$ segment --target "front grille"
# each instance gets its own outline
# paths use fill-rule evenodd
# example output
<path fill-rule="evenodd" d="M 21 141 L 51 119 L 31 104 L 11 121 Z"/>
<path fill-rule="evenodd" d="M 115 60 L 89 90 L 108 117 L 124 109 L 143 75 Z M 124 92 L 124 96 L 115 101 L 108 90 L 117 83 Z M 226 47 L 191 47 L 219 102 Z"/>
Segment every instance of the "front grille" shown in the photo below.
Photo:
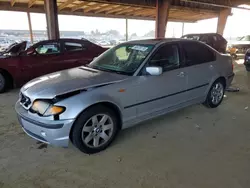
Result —
<path fill-rule="evenodd" d="M 31 102 L 30 98 L 21 93 L 20 94 L 20 104 L 26 109 L 28 109 L 30 107 L 31 103 Z"/>

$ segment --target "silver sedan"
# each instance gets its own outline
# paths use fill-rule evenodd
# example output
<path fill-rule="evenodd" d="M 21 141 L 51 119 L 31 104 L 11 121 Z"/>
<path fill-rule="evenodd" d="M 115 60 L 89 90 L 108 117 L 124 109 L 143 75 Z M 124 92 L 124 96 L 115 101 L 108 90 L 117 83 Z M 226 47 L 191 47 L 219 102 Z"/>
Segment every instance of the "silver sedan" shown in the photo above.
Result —
<path fill-rule="evenodd" d="M 120 130 L 129 127 L 138 123 L 196 103 L 202 103 L 208 107 L 215 108 L 221 104 L 225 90 L 231 83 L 234 77 L 232 61 L 231 57 L 219 53 L 205 44 L 195 41 L 180 39 L 155 39 L 151 40 L 134 41 L 121 44 L 105 52 L 88 65 L 46 75 L 35 79 L 29 82 L 21 88 L 20 97 L 15 107 L 22 128 L 28 135 L 39 141 L 58 146 L 67 147 L 69 140 L 84 153 L 95 153 L 107 148 L 115 138 Z"/>

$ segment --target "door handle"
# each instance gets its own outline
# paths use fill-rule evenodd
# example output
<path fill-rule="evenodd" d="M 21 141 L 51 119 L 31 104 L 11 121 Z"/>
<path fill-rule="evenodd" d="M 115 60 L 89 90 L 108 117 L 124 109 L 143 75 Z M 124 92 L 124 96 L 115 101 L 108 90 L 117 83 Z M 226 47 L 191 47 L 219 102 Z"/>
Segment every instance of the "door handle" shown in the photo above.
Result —
<path fill-rule="evenodd" d="M 214 68 L 213 65 L 210 65 L 209 68 L 212 69 Z"/>
<path fill-rule="evenodd" d="M 185 73 L 184 72 L 181 72 L 176 76 L 180 77 L 184 77 L 185 75 Z"/>

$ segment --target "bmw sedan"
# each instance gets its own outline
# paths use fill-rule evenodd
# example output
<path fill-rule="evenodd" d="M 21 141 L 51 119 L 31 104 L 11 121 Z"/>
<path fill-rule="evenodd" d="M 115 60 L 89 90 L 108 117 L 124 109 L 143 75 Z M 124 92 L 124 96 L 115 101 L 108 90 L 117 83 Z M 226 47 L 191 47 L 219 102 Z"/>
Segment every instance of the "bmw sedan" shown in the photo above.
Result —
<path fill-rule="evenodd" d="M 29 82 L 21 88 L 20 97 L 15 107 L 22 129 L 31 137 L 42 142 L 58 146 L 67 147 L 70 140 L 81 151 L 87 153 L 95 153 L 107 148 L 115 138 L 120 130 L 127 128 L 138 123 L 188 106 L 193 104 L 202 103 L 208 107 L 215 108 L 221 104 L 225 90 L 232 82 L 234 76 L 231 56 L 223 55 L 201 42 L 182 39 L 151 39 L 124 43 L 110 49 L 98 57 L 88 65 L 49 74 L 35 79 Z"/>

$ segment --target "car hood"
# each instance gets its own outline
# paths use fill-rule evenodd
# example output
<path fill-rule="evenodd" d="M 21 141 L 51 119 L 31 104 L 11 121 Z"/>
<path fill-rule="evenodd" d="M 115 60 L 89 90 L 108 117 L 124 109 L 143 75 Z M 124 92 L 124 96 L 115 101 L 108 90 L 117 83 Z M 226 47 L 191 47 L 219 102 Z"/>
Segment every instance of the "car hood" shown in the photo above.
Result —
<path fill-rule="evenodd" d="M 21 92 L 25 95 L 34 99 L 38 98 L 53 99 L 54 97 L 75 91 L 87 89 L 95 87 L 99 87 L 105 85 L 110 84 L 121 81 L 129 77 L 128 76 L 106 72 L 101 71 L 85 67 L 79 67 L 75 68 L 57 72 L 40 77 L 33 80 L 29 82 L 22 87 Z"/>

